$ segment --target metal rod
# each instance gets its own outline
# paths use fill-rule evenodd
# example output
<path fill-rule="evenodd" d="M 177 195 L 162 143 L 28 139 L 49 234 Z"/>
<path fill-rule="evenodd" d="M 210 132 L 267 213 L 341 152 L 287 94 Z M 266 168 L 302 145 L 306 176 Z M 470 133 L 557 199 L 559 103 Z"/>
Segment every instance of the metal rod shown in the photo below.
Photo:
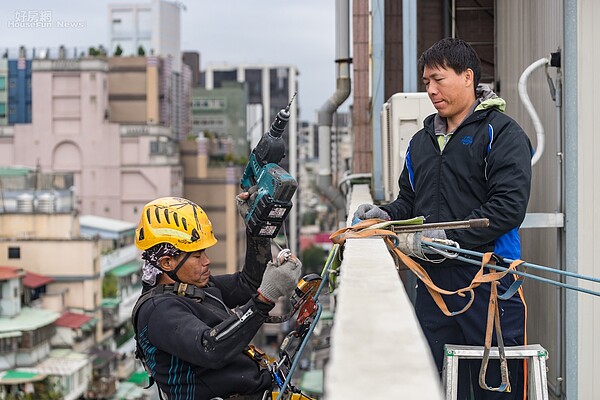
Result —
<path fill-rule="evenodd" d="M 526 262 L 520 265 L 529 268 L 536 269 L 548 272 L 571 277 L 578 279 L 586 280 L 597 283 L 600 283 L 600 278 L 592 277 L 579 274 L 567 271 L 559 270 L 552 268 L 529 263 Z M 481 257 L 483 256 L 483 253 L 477 252 L 470 250 L 462 249 L 437 243 L 432 242 L 428 242 L 424 245 L 440 248 L 451 251 L 461 253 L 472 256 Z M 502 261 L 509 264 L 515 261 L 507 258 L 503 258 Z M 551 282 L 558 283 L 553 281 Z"/>
<path fill-rule="evenodd" d="M 293 356 L 294 360 L 287 375 L 283 385 L 280 389 L 279 395 L 278 395 L 276 400 L 280 400 L 284 394 L 286 389 L 290 382 L 293 374 L 299 362 L 302 353 L 316 325 L 319 320 L 322 310 L 322 306 L 320 303 L 316 303 L 317 307 L 317 312 L 314 319 L 311 324 L 308 331 L 304 337 L 302 342 L 297 352 Z"/>
<path fill-rule="evenodd" d="M 600 292 L 595 291 L 579 287 L 572 285 L 561 283 L 550 279 L 544 278 L 519 271 L 514 270 L 510 272 L 516 275 L 523 276 L 535 280 L 557 286 L 565 288 L 600 297 Z M 461 256 L 459 256 L 455 259 L 475 265 L 481 265 L 481 262 Z M 508 268 L 497 266 L 499 265 L 487 264 L 485 266 L 492 269 L 503 271 L 507 270 Z"/>
<path fill-rule="evenodd" d="M 395 233 L 406 233 L 437 229 L 461 229 L 480 228 L 484 228 L 489 226 L 489 221 L 486 217 L 481 219 L 474 219 L 462 221 L 447 222 L 435 223 L 428 223 L 417 225 L 392 225 L 391 228 Z"/>

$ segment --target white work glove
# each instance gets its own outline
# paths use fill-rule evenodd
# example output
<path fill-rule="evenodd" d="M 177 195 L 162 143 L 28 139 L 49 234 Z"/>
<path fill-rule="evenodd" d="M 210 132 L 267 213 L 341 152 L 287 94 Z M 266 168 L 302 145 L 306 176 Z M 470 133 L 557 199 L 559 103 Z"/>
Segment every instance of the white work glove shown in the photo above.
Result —
<path fill-rule="evenodd" d="M 387 220 L 391 220 L 390 216 L 387 212 L 376 206 L 372 204 L 360 204 L 353 216 L 353 221 L 359 220 L 378 219 Z"/>
<path fill-rule="evenodd" d="M 277 258 L 276 262 L 269 262 L 264 272 L 262 282 L 257 291 L 270 302 L 275 303 L 279 297 L 285 296 L 290 297 L 296 287 L 302 272 L 302 264 L 298 258 L 291 254 L 289 250 L 285 249 L 280 252 Z"/>
<path fill-rule="evenodd" d="M 238 211 L 239 215 L 245 220 L 246 216 L 253 205 L 256 198 L 258 194 L 258 186 L 252 186 L 245 192 L 241 193 L 236 196 L 236 204 Z"/>
<path fill-rule="evenodd" d="M 409 233 L 399 233 L 397 236 L 399 241 L 397 247 L 403 253 L 409 256 L 415 256 L 422 259 L 426 258 L 425 254 L 435 254 L 435 252 L 422 247 L 422 241 L 423 237 L 438 239 L 445 239 L 447 238 L 444 230 L 425 230 L 425 231 Z"/>

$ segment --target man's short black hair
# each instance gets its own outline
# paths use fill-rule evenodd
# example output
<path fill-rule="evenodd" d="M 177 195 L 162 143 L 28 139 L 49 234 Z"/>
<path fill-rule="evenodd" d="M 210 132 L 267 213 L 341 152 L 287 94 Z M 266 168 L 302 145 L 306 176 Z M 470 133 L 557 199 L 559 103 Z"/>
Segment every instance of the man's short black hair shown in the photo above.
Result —
<path fill-rule="evenodd" d="M 470 68 L 474 73 L 474 78 L 475 88 L 478 86 L 481 75 L 481 62 L 476 52 L 468 43 L 461 39 L 455 38 L 444 38 L 434 44 L 422 54 L 418 61 L 419 70 L 422 76 L 425 66 L 432 68 L 436 67 L 447 68 L 449 67 L 459 74 Z"/>

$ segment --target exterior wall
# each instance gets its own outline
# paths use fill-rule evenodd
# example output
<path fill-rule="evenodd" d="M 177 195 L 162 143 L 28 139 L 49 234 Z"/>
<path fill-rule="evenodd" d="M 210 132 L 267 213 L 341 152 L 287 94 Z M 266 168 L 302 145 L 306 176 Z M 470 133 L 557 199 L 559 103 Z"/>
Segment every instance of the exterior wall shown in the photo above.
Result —
<path fill-rule="evenodd" d="M 241 192 L 239 185 L 242 172 L 240 168 L 209 168 L 209 177 L 203 178 L 193 176 L 197 149 L 194 142 L 186 142 L 182 148 L 183 163 L 186 168 L 183 197 L 190 199 L 202 207 L 209 217 L 213 226 L 213 230 L 218 242 L 208 253 L 211 260 L 211 270 L 213 275 L 224 273 L 230 273 L 240 269 L 243 265 L 245 249 L 244 223 L 238 214 L 235 202 L 235 195 Z"/>
<path fill-rule="evenodd" d="M 65 292 L 65 306 L 74 311 L 96 313 L 99 309 L 102 298 L 98 242 L 89 240 L 71 240 L 20 240 L 0 241 L 0 265 L 7 265 L 13 267 L 22 268 L 28 271 L 54 278 L 54 282 L 48 284 L 48 294 Z M 8 247 L 20 247 L 20 259 L 8 259 Z"/>
<path fill-rule="evenodd" d="M 597 111 L 594 101 L 600 89 L 600 81 L 596 67 L 600 61 L 600 49 L 596 40 L 600 35 L 600 3 L 594 0 L 582 0 L 576 2 L 577 12 L 577 89 L 576 87 L 578 122 L 576 132 L 566 131 L 567 135 L 576 140 L 577 155 L 571 155 L 576 158 L 577 168 L 577 241 L 565 243 L 570 248 L 577 246 L 577 257 L 574 264 L 566 267 L 576 268 L 578 273 L 599 277 L 600 269 L 592 240 L 600 233 L 600 215 L 597 211 L 597 205 L 600 200 L 600 179 L 596 172 L 600 167 L 597 155 L 600 150 L 600 144 L 597 139 L 600 131 L 593 117 Z M 577 305 L 577 328 L 572 331 L 575 337 L 568 339 L 577 343 L 578 395 L 571 398 L 589 399 L 600 397 L 600 333 L 600 298 L 580 294 L 575 301 Z M 567 364 L 567 370 L 572 366 Z"/>
<path fill-rule="evenodd" d="M 263 133 L 269 128 L 276 115 L 282 108 L 286 107 L 297 87 L 296 79 L 299 72 L 293 65 L 250 65 L 243 64 L 235 66 L 221 66 L 213 65 L 206 68 L 205 73 L 206 89 L 222 88 L 224 82 L 246 82 L 248 89 L 248 104 L 261 104 L 263 113 L 262 121 L 263 127 Z M 296 178 L 298 171 L 297 155 L 298 151 L 297 139 L 298 129 L 298 105 L 301 99 L 297 99 L 290 107 L 290 117 L 287 127 L 282 136 L 286 144 L 287 155 L 280 161 L 280 166 Z M 293 253 L 298 253 L 298 226 L 299 216 L 297 207 L 293 207 L 286 221 L 286 229 L 289 239 L 289 246 Z"/>
<path fill-rule="evenodd" d="M 210 137 L 214 134 L 220 138 L 227 139 L 231 142 L 231 154 L 236 160 L 247 159 L 250 150 L 246 134 L 246 115 L 247 93 L 245 84 L 234 82 L 226 84 L 222 87 L 210 90 L 202 88 L 194 88 L 192 100 L 192 131 L 195 136 L 205 132 L 205 137 Z M 210 141 L 216 146 L 216 138 Z"/>
<path fill-rule="evenodd" d="M 153 48 L 152 39 L 154 31 L 152 14 L 153 10 L 152 4 L 121 4 L 109 5 L 108 17 L 109 29 L 109 52 L 114 52 L 118 44 L 123 50 L 123 55 L 129 56 L 138 54 L 138 47 L 142 47 L 148 55 Z"/>
<path fill-rule="evenodd" d="M 74 238 L 79 237 L 79 226 L 75 217 L 71 214 L 35 214 L 19 213 L 17 214 L 0 214 L 0 237 L 13 238 L 22 238 L 35 237 L 60 239 Z"/>
<path fill-rule="evenodd" d="M 146 124 L 148 119 L 147 110 L 147 100 L 149 93 L 147 93 L 147 64 L 146 57 L 112 57 L 108 59 L 109 72 L 108 79 L 110 121 L 115 123 L 132 124 Z"/>
<path fill-rule="evenodd" d="M 9 67 L 8 92 L 8 124 L 25 123 L 32 122 L 32 61 L 21 57 L 17 60 L 8 60 Z"/>
<path fill-rule="evenodd" d="M 369 67 L 369 51 L 370 47 L 369 38 L 369 0 L 353 0 L 352 13 L 353 36 L 352 40 L 353 44 L 353 83 L 353 103 L 352 114 L 355 137 L 352 173 L 360 173 L 371 172 L 373 167 L 373 148 L 372 130 L 369 118 L 371 112 L 370 108 Z"/>
<path fill-rule="evenodd" d="M 9 279 L 4 281 L 0 281 L 0 316 L 10 318 L 19 314 L 21 310 L 21 301 L 22 291 L 21 278 L 17 279 Z"/>
<path fill-rule="evenodd" d="M 182 63 L 181 44 L 181 34 L 180 7 L 179 3 L 174 3 L 158 0 L 153 0 L 153 22 L 154 20 L 152 44 L 155 50 L 155 54 L 172 56 L 173 60 L 173 69 L 180 72 Z"/>
<path fill-rule="evenodd" d="M 75 195 L 83 214 L 91 214 L 120 219 L 120 194 L 112 189 L 119 186 L 120 139 L 118 126 L 109 123 L 105 118 L 107 107 L 107 88 L 106 63 L 100 60 L 36 60 L 34 64 L 33 85 L 36 89 L 33 94 L 33 124 L 15 126 L 13 163 L 23 165 L 30 165 L 35 159 L 43 171 L 64 172 L 73 172 L 75 181 Z"/>
<path fill-rule="evenodd" d="M 8 97 L 9 79 L 8 72 L 8 60 L 2 58 L 0 61 L 0 126 L 8 124 L 8 116 L 9 112 Z"/>
<path fill-rule="evenodd" d="M 562 8 L 561 1 L 534 0 L 527 2 L 497 2 L 497 79 L 500 94 L 507 102 L 507 114 L 515 118 L 528 134 L 534 147 L 538 147 L 534 126 L 518 95 L 517 85 L 522 72 L 533 62 L 562 47 Z M 564 212 L 560 203 L 560 161 L 556 155 L 564 151 L 557 139 L 557 110 L 550 95 L 544 69 L 540 68 L 531 74 L 527 85 L 528 93 L 545 129 L 545 150 L 543 156 L 533 168 L 532 192 L 527 212 L 547 213 Z M 530 343 L 539 343 L 549 351 L 548 376 L 551 391 L 557 392 L 560 385 L 558 378 L 564 378 L 562 338 L 562 318 L 561 292 L 555 287 L 527 279 L 524 287 L 528 310 L 528 337 Z M 531 228 L 521 229 L 522 245 L 522 258 L 532 263 L 554 267 L 564 268 L 561 228 Z M 556 69 L 550 68 L 549 73 L 555 79 Z M 556 279 L 553 274 L 547 278 Z"/>

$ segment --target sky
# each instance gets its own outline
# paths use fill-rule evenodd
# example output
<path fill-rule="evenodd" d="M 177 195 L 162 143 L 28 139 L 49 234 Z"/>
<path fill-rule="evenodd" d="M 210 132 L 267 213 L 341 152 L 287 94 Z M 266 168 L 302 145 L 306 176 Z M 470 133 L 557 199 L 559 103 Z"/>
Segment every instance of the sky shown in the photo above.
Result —
<path fill-rule="evenodd" d="M 311 0 L 293 1 L 271 0 L 185 0 L 179 2 L 186 7 L 182 12 L 181 43 L 183 51 L 199 51 L 201 59 L 201 69 L 211 64 L 234 64 L 245 63 L 295 65 L 298 70 L 298 97 L 301 119 L 316 122 L 316 112 L 335 91 L 335 0 Z M 127 1 L 102 0 L 84 1 L 62 0 L 21 0 L 3 4 L 0 15 L 0 48 L 17 48 L 21 45 L 39 48 L 58 48 L 61 44 L 68 48 L 77 48 L 79 52 L 101 44 L 108 48 L 108 5 L 123 3 L 149 3 L 151 0 Z M 17 15 L 40 15 L 50 10 L 52 25 L 45 28 L 25 27 L 11 27 L 11 21 L 17 20 Z M 70 22 L 61 28 L 56 26 L 59 21 Z"/>

